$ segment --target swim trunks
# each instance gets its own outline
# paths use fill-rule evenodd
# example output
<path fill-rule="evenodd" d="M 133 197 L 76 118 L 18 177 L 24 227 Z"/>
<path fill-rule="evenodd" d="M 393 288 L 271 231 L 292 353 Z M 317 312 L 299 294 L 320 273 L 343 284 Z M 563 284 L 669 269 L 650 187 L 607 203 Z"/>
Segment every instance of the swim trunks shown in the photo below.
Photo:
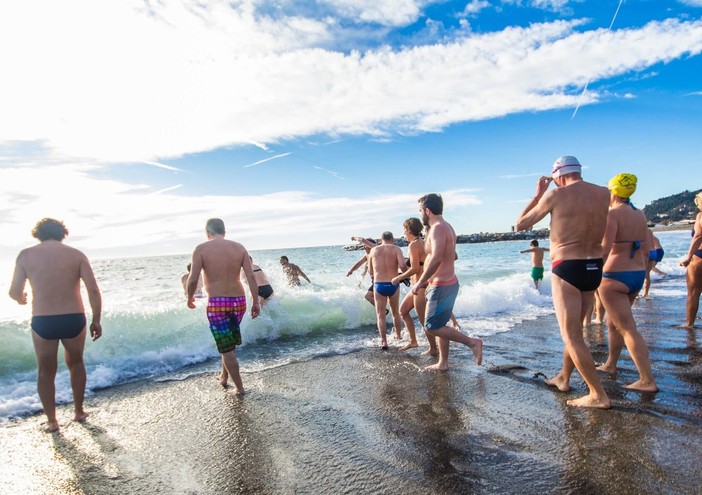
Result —
<path fill-rule="evenodd" d="M 539 280 L 543 280 L 544 268 L 542 267 L 532 267 L 531 272 L 531 278 L 535 281 Z"/>
<path fill-rule="evenodd" d="M 240 328 L 240 324 L 246 310 L 246 300 L 245 296 L 228 297 L 224 296 L 212 297 L 208 298 L 207 315 L 210 325 L 210 329 L 217 346 L 219 353 L 225 353 L 234 350 L 236 346 L 242 343 Z"/>
<path fill-rule="evenodd" d="M 656 257 L 655 261 L 657 262 L 661 262 L 664 256 L 664 252 L 663 248 L 659 248 L 657 249 L 656 250 Z"/>
<path fill-rule="evenodd" d="M 266 300 L 270 297 L 271 297 L 274 291 L 273 290 L 271 286 L 272 285 L 267 284 L 267 285 L 258 286 L 258 295 L 264 299 Z"/>
<path fill-rule="evenodd" d="M 31 327 L 36 334 L 45 339 L 52 340 L 76 338 L 86 326 L 86 319 L 84 313 L 76 313 L 73 314 L 33 316 L 31 322 Z"/>
<path fill-rule="evenodd" d="M 603 259 L 577 259 L 571 260 L 553 261 L 551 269 L 552 273 L 575 287 L 582 292 L 590 291 L 594 291 L 600 284 L 602 276 Z"/>
<path fill-rule="evenodd" d="M 632 271 L 610 272 L 604 272 L 602 276 L 622 283 L 627 286 L 629 290 L 628 294 L 633 294 L 638 292 L 643 287 L 646 271 L 642 270 L 640 271 Z"/>
<path fill-rule="evenodd" d="M 455 277 L 454 280 L 444 285 L 440 285 L 430 284 L 426 290 L 426 299 L 427 301 L 425 317 L 425 328 L 428 330 L 438 330 L 446 326 L 451 316 L 457 295 L 459 291 L 459 285 L 458 281 Z"/>
<path fill-rule="evenodd" d="M 377 283 L 374 283 L 374 291 L 383 296 L 390 297 L 394 295 L 398 289 L 399 285 L 395 285 L 389 282 L 381 282 Z"/>

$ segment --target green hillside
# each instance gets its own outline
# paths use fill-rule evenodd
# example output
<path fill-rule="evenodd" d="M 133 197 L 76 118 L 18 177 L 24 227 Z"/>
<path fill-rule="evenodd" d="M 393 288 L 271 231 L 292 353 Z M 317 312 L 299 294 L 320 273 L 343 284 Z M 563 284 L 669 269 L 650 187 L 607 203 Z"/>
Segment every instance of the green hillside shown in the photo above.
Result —
<path fill-rule="evenodd" d="M 655 200 L 651 203 L 642 209 L 648 221 L 655 224 L 669 224 L 675 222 L 686 220 L 693 220 L 699 210 L 694 203 L 694 198 L 702 189 L 692 191 L 685 191 L 681 193 Z"/>

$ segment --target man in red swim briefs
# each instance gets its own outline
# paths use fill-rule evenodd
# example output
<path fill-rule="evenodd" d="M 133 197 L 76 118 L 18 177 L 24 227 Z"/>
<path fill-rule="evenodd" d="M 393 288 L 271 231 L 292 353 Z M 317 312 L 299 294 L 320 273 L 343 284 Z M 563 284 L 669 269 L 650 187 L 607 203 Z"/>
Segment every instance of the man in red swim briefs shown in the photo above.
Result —
<path fill-rule="evenodd" d="M 222 219 L 214 218 L 208 220 L 206 226 L 207 241 L 197 246 L 192 254 L 191 269 L 187 284 L 187 304 L 190 309 L 195 309 L 194 295 L 196 291 L 200 272 L 204 270 L 204 284 L 208 297 L 207 314 L 211 332 L 221 355 L 223 368 L 219 378 L 222 386 L 226 387 L 230 376 L 240 395 L 245 392 L 239 371 L 235 348 L 241 344 L 240 324 L 246 311 L 246 300 L 244 288 L 239 277 L 243 268 L 252 299 L 251 317 L 255 318 L 259 315 L 260 309 L 257 286 L 250 256 L 244 246 L 236 242 L 225 240 L 225 228 Z"/>
<path fill-rule="evenodd" d="M 604 390 L 596 372 L 593 358 L 586 345 L 582 333 L 582 322 L 586 312 L 592 308 L 594 303 L 594 292 L 601 282 L 603 261 L 601 242 L 605 232 L 610 196 L 607 188 L 585 182 L 581 176 L 581 165 L 574 156 L 562 156 L 555 161 L 551 177 L 541 177 L 536 183 L 536 194 L 521 214 L 516 224 L 517 230 L 526 230 L 544 218 L 547 214 L 551 214 L 550 235 L 550 253 L 552 261 L 552 291 L 555 310 L 565 345 L 562 370 L 553 378 L 545 382 L 565 392 L 569 390 L 569 382 L 573 369 L 577 368 L 589 388 L 589 395 L 566 402 L 571 406 L 607 409 L 611 407 L 611 401 Z M 550 182 L 555 182 L 557 188 L 547 192 Z"/>

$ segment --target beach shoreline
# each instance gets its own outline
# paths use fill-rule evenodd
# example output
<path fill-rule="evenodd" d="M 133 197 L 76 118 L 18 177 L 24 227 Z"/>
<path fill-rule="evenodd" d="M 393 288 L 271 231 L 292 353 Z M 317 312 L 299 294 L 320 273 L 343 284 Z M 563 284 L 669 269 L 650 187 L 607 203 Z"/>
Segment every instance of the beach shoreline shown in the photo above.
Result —
<path fill-rule="evenodd" d="M 575 374 L 570 394 L 559 393 L 543 383 L 543 376 L 555 373 L 560 366 L 562 345 L 553 315 L 527 321 L 486 341 L 484 365 L 477 368 L 468 349 L 453 345 L 449 373 L 422 371 L 433 358 L 392 348 L 389 353 L 373 348 L 296 363 L 242 375 L 249 393 L 242 398 L 221 389 L 211 372 L 173 381 L 139 381 L 95 392 L 85 403 L 91 415 L 87 424 L 69 422 L 71 405 L 60 406 L 61 434 L 41 433 L 42 415 L 35 415 L 3 425 L 0 448 L 4 470 L 0 493 L 52 493 L 486 493 L 700 493 L 699 448 L 702 437 L 702 359 L 700 331 L 675 328 L 678 306 L 654 299 L 634 305 L 639 327 L 650 347 L 654 373 L 661 388 L 660 394 L 642 394 L 622 388 L 637 374 L 627 354 L 621 356 L 619 376 L 600 375 L 615 407 L 611 411 L 573 410 L 564 401 L 585 393 L 585 383 Z M 606 357 L 606 336 L 601 327 L 590 327 L 586 335 L 596 361 Z"/>

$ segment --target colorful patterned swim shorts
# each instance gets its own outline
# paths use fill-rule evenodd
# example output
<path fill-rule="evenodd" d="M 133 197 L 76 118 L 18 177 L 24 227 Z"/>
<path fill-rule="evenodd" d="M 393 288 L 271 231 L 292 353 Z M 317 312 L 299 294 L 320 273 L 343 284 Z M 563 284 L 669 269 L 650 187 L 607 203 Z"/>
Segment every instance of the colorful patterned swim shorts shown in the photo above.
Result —
<path fill-rule="evenodd" d="M 242 343 L 240 328 L 240 324 L 246 311 L 246 296 L 238 296 L 236 297 L 212 297 L 208 298 L 207 315 L 210 325 L 210 329 L 217 346 L 219 353 L 225 353 L 234 350 L 236 346 Z"/>

